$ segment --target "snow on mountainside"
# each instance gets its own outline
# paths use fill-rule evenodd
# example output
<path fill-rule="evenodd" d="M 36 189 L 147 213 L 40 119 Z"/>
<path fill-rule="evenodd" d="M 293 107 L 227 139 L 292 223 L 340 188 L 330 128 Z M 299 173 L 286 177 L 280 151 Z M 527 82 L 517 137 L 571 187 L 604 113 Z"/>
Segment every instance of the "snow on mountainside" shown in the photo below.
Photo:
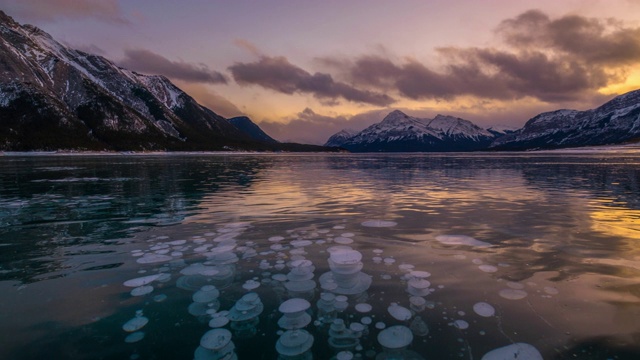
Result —
<path fill-rule="evenodd" d="M 350 129 L 343 129 L 330 137 L 325 144 L 325 146 L 339 147 L 348 139 L 357 134 L 357 131 Z"/>
<path fill-rule="evenodd" d="M 202 106 L 163 76 L 144 75 L 121 68 L 105 58 L 69 48 L 59 43 L 48 34 L 35 26 L 20 25 L 0 10 L 0 150 L 56 150 L 61 149 L 88 150 L 219 150 L 231 148 L 250 149 L 268 149 L 224 118 Z"/>
<path fill-rule="evenodd" d="M 352 151 L 466 151 L 484 148 L 495 138 L 495 134 L 479 127 L 467 120 L 449 116 L 439 115 L 432 119 L 423 119 L 410 116 L 396 109 L 387 115 L 380 123 L 374 124 L 356 134 L 349 136 L 339 133 L 332 136 L 326 145 L 339 146 Z"/>
<path fill-rule="evenodd" d="M 559 110 L 540 114 L 529 120 L 522 129 L 498 138 L 491 144 L 491 148 L 509 150 L 546 149 L 616 144 L 640 139 L 640 89 L 616 97 L 610 101 L 595 109 L 583 111 L 571 110 Z"/>

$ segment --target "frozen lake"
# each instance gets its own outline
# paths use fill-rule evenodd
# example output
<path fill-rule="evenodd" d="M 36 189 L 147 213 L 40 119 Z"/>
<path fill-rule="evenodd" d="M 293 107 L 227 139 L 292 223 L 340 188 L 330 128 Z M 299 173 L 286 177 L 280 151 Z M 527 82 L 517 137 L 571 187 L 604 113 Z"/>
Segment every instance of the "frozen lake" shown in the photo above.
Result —
<path fill-rule="evenodd" d="M 294 359 L 482 359 L 519 359 L 640 359 L 640 153 L 613 151 L 602 153 L 441 154 L 221 155 L 0 156 L 0 359 L 270 359 Z"/>

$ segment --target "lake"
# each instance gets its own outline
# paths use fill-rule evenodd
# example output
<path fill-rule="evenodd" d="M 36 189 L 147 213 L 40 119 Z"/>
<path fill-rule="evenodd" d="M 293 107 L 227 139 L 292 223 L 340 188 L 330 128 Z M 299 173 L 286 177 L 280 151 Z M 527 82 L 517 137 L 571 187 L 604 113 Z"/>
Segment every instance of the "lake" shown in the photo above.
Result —
<path fill-rule="evenodd" d="M 640 359 L 640 152 L 607 151 L 603 152 L 423 154 L 226 154 L 0 156 L 0 359 L 277 359 L 503 359 L 502 351 L 517 359 Z"/>

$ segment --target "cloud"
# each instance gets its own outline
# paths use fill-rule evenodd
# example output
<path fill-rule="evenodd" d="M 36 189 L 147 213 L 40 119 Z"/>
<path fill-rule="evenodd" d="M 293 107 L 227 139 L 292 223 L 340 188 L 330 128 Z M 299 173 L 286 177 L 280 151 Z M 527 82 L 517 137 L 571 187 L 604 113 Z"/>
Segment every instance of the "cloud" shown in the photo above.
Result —
<path fill-rule="evenodd" d="M 347 128 L 359 131 L 372 124 L 380 121 L 391 109 L 382 109 L 365 112 L 354 116 L 340 115 L 322 115 L 309 108 L 305 108 L 304 110 L 289 118 L 286 123 L 266 120 L 261 121 L 259 125 L 263 130 L 275 138 L 285 142 L 293 142 L 322 145 L 327 141 L 330 136 L 343 129 Z"/>
<path fill-rule="evenodd" d="M 264 55 L 262 51 L 253 43 L 245 39 L 239 38 L 235 39 L 234 40 L 234 44 L 239 47 L 247 51 L 251 54 L 257 57 L 263 56 Z"/>
<path fill-rule="evenodd" d="M 312 74 L 292 64 L 284 57 L 275 57 L 261 56 L 258 61 L 250 63 L 236 63 L 229 67 L 235 81 L 241 85 L 258 85 L 262 87 L 286 94 L 303 93 L 308 93 L 321 100 L 325 100 L 329 104 L 341 98 L 353 102 L 384 106 L 391 104 L 396 101 L 387 95 L 367 90 L 362 90 L 342 82 L 335 81 L 330 74 L 316 72 Z"/>
<path fill-rule="evenodd" d="M 215 83 L 227 84 L 227 78 L 221 73 L 210 69 L 204 65 L 196 65 L 180 61 L 171 61 L 164 57 L 149 50 L 143 49 L 127 49 L 125 52 L 125 58 L 118 62 L 119 66 L 132 70 L 150 74 L 160 74 L 168 77 L 172 79 L 179 79 L 187 82 L 217 84 Z"/>
<path fill-rule="evenodd" d="M 318 61 L 339 75 L 341 79 L 363 90 L 394 94 L 400 97 L 415 100 L 440 100 L 451 101 L 455 98 L 469 96 L 482 99 L 509 101 L 526 98 L 533 98 L 550 103 L 566 102 L 586 98 L 593 98 L 601 88 L 624 81 L 631 67 L 640 64 L 640 28 L 629 27 L 612 19 L 603 20 L 571 15 L 553 19 L 541 11 L 531 10 L 516 17 L 502 21 L 495 30 L 500 42 L 499 47 L 444 47 L 436 49 L 437 61 L 445 65 L 438 67 L 429 67 L 414 59 L 391 60 L 385 55 L 368 55 L 347 59 L 322 58 Z"/>
<path fill-rule="evenodd" d="M 575 15 L 569 15 L 553 20 L 539 10 L 530 10 L 514 18 L 503 21 L 497 28 L 497 33 L 504 39 L 505 43 L 522 50 L 530 47 L 550 49 L 559 53 L 576 57 L 586 62 L 602 65 L 612 66 L 636 64 L 640 61 L 640 28 L 627 28 L 621 23 L 612 19 L 603 20 Z"/>
<path fill-rule="evenodd" d="M 50 22 L 67 19 L 71 19 L 92 18 L 108 22 L 128 24 L 129 22 L 124 15 L 117 0 L 48 0 L 44 1 L 38 0 L 0 0 L 0 7 L 11 16 L 15 16 L 23 21 Z"/>

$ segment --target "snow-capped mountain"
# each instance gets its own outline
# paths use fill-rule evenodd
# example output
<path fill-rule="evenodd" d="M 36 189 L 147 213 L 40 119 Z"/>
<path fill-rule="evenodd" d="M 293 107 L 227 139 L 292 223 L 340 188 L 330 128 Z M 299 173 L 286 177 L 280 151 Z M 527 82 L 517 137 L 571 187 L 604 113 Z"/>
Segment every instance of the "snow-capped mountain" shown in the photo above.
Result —
<path fill-rule="evenodd" d="M 144 75 L 121 68 L 105 58 L 65 47 L 39 28 L 29 25 L 20 25 L 0 10 L 0 150 L 217 150 L 233 148 L 242 149 L 270 149 L 265 143 L 259 142 L 224 118 L 202 106 L 163 76 Z"/>
<path fill-rule="evenodd" d="M 539 114 L 528 121 L 522 129 L 498 138 L 491 145 L 491 149 L 508 150 L 547 149 L 558 148 L 616 144 L 640 139 L 640 89 L 616 97 L 610 101 L 595 109 L 585 111 L 569 110 L 560 110 Z"/>
<path fill-rule="evenodd" d="M 350 129 L 343 129 L 330 137 L 325 144 L 325 146 L 339 147 L 346 142 L 346 140 L 357 134 L 357 131 Z"/>
<path fill-rule="evenodd" d="M 402 152 L 427 151 L 468 151 L 484 149 L 496 138 L 497 134 L 481 128 L 469 121 L 463 119 L 450 116 L 439 115 L 432 119 L 427 119 L 412 117 L 396 109 L 387 115 L 380 123 L 374 124 L 356 134 L 342 131 L 332 136 L 324 146 L 339 146 L 351 151 L 359 152 L 376 151 Z"/>

